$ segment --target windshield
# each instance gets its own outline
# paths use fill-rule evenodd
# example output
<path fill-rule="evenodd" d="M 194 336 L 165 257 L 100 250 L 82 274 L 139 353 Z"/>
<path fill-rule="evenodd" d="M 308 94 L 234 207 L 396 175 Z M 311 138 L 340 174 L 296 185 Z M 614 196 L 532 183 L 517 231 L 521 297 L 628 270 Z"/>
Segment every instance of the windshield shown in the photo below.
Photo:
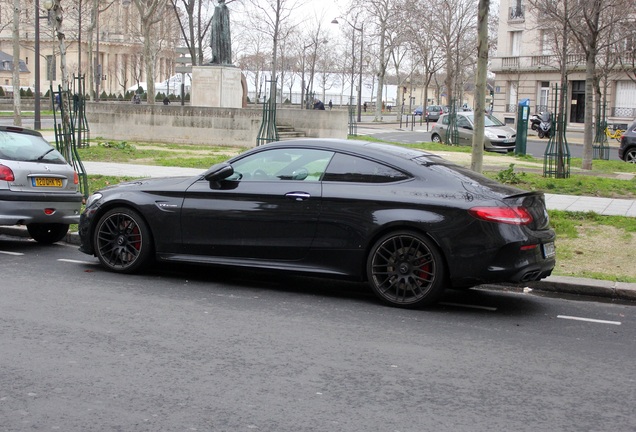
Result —
<path fill-rule="evenodd" d="M 46 141 L 42 138 L 37 136 L 14 132 L 0 131 L 0 159 L 29 162 L 43 162 L 57 164 L 64 164 L 66 163 L 61 154 Z"/>
<path fill-rule="evenodd" d="M 500 120 L 495 117 L 491 115 L 486 114 L 484 117 L 485 127 L 493 127 L 504 126 L 504 124 Z M 474 115 L 472 114 L 468 116 L 467 116 L 472 124 L 474 124 Z"/>

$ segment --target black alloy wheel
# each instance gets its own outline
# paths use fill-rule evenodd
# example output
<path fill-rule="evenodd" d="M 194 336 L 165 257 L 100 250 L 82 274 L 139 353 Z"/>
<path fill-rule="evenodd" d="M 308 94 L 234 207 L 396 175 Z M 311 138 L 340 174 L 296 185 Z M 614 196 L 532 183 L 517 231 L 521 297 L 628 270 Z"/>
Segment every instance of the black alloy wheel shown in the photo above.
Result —
<path fill-rule="evenodd" d="M 111 271 L 123 273 L 132 273 L 139 270 L 150 261 L 152 245 L 150 232 L 145 221 L 135 210 L 122 207 L 112 209 L 103 215 L 98 222 L 94 234 L 94 247 L 96 255 L 102 264 Z"/>
<path fill-rule="evenodd" d="M 628 150 L 627 150 L 624 155 L 624 161 L 630 163 L 636 164 L 636 148 L 632 148 Z"/>
<path fill-rule="evenodd" d="M 50 244 L 60 241 L 66 236 L 69 228 L 69 224 L 41 223 L 27 224 L 27 230 L 30 236 L 39 243 Z"/>
<path fill-rule="evenodd" d="M 440 253 L 430 240 L 419 234 L 408 231 L 389 233 L 379 239 L 371 250 L 367 262 L 367 276 L 372 289 L 382 301 L 392 306 L 408 308 L 415 308 L 435 303 L 443 292 L 445 280 L 445 265 Z"/>

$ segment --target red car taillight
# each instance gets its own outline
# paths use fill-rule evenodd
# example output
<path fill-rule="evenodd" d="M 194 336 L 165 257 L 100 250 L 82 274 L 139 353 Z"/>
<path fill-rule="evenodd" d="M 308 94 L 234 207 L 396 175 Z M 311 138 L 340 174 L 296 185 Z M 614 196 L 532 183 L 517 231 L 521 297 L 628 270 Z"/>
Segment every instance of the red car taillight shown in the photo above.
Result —
<path fill-rule="evenodd" d="M 0 180 L 7 181 L 15 181 L 14 173 L 12 171 L 9 167 L 2 165 L 0 165 Z"/>
<path fill-rule="evenodd" d="M 529 212 L 523 207 L 474 207 L 469 210 L 469 213 L 475 218 L 487 221 L 494 222 L 516 225 L 526 225 L 532 222 L 533 219 Z"/>
<path fill-rule="evenodd" d="M 77 185 L 79 184 L 79 177 L 77 173 L 78 172 L 74 172 L 74 184 Z"/>

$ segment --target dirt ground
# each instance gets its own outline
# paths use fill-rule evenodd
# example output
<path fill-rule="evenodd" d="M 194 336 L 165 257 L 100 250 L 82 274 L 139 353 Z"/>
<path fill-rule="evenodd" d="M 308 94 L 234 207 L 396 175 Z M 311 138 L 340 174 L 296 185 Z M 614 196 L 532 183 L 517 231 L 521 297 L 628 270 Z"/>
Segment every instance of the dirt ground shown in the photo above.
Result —
<path fill-rule="evenodd" d="M 554 273 L 564 275 L 577 275 L 584 271 L 604 273 L 618 276 L 622 275 L 636 278 L 636 265 L 634 265 L 634 259 L 636 252 L 636 235 L 614 227 L 601 225 L 580 227 L 578 239 L 557 238 L 557 266 Z"/>

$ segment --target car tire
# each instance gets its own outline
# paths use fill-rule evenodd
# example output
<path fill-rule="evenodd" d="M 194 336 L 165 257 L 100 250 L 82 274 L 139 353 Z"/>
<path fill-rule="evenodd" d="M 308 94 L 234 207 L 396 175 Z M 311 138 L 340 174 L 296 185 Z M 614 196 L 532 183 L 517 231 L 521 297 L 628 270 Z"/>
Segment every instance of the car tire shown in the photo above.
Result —
<path fill-rule="evenodd" d="M 101 217 L 96 225 L 93 238 L 94 251 L 99 260 L 108 270 L 119 273 L 135 273 L 150 263 L 152 255 L 152 243 L 151 234 L 146 222 L 137 211 L 124 207 L 118 207 L 108 211 Z"/>
<path fill-rule="evenodd" d="M 636 164 L 636 148 L 631 148 L 627 150 L 626 150 L 623 156 L 624 161 L 630 163 Z"/>
<path fill-rule="evenodd" d="M 379 299 L 390 306 L 406 308 L 417 308 L 435 303 L 443 292 L 446 280 L 446 273 L 445 264 L 441 254 L 431 240 L 420 234 L 409 231 L 399 231 L 386 234 L 379 239 L 370 250 L 367 261 L 367 278 L 372 289 Z"/>
<path fill-rule="evenodd" d="M 442 141 L 441 136 L 435 133 L 436 134 L 433 134 L 431 138 L 433 143 L 442 143 Z"/>
<path fill-rule="evenodd" d="M 63 239 L 66 235 L 69 228 L 69 224 L 43 223 L 27 224 L 27 230 L 30 236 L 39 243 L 48 244 L 53 244 Z"/>

